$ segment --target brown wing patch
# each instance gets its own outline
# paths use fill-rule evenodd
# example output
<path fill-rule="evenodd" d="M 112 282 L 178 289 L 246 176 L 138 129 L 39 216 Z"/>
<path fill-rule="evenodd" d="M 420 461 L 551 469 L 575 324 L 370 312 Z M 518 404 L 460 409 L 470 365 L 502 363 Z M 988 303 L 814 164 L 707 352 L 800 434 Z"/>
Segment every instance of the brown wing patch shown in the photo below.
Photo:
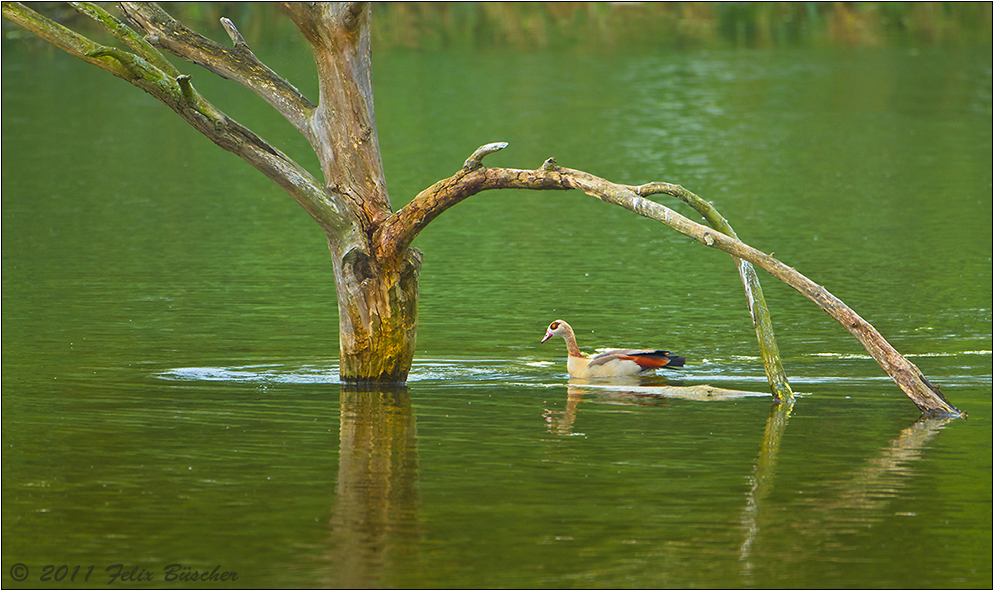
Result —
<path fill-rule="evenodd" d="M 618 358 L 633 361 L 645 370 L 660 368 L 664 367 L 669 364 L 671 360 L 667 357 L 657 356 L 621 355 Z"/>

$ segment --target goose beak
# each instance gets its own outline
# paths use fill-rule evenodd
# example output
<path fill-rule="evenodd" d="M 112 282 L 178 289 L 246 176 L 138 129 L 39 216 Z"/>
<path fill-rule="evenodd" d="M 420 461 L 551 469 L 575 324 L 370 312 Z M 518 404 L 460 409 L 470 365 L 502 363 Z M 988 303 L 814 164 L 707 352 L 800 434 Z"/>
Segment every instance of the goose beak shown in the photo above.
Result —
<path fill-rule="evenodd" d="M 544 337 L 542 338 L 541 343 L 545 342 L 553 336 L 554 336 L 551 330 L 547 330 L 547 331 Z"/>

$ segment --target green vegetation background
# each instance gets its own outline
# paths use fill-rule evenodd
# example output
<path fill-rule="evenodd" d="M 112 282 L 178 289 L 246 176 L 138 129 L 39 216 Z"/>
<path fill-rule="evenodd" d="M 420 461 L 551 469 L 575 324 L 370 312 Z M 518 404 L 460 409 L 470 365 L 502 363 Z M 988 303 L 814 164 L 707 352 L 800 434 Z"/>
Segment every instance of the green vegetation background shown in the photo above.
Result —
<path fill-rule="evenodd" d="M 992 35 L 992 2 L 718 2 L 710 3 L 628 2 L 612 3 L 554 2 L 547 3 L 393 2 L 374 3 L 373 40 L 375 49 L 483 50 L 487 48 L 607 50 L 614 49 L 659 49 L 806 46 L 960 45 L 964 46 L 991 45 Z M 273 19 L 276 9 L 271 3 L 227 2 L 163 3 L 166 10 L 196 30 L 220 40 L 227 37 L 217 21 L 222 15 L 232 19 L 249 42 L 284 40 L 296 34 L 287 19 Z M 32 8 L 77 27 L 85 20 L 65 3 L 34 3 Z M 8 37 L 21 34 L 6 20 L 3 29 Z"/>

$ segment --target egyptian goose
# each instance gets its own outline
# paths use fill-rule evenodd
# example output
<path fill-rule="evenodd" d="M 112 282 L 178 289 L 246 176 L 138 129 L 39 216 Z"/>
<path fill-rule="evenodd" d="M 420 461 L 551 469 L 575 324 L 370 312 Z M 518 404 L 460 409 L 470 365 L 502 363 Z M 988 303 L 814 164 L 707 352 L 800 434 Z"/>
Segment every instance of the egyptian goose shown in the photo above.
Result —
<path fill-rule="evenodd" d="M 621 349 L 609 350 L 590 357 L 581 353 L 576 343 L 574 332 L 570 325 L 562 320 L 556 320 L 550 324 L 542 341 L 542 344 L 554 336 L 562 336 L 566 342 L 568 355 L 567 368 L 570 376 L 576 378 L 620 377 L 637 375 L 661 368 L 675 368 L 684 366 L 685 358 L 663 350 L 645 350 Z"/>

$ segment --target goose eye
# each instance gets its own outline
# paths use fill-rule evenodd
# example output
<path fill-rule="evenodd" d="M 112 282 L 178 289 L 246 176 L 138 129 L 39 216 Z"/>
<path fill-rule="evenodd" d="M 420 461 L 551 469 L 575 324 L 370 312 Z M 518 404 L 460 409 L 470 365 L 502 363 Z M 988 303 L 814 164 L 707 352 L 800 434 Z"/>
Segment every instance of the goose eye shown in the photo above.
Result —
<path fill-rule="evenodd" d="M 558 328 L 560 324 L 557 320 L 550 325 L 550 329 L 554 330 Z"/>

